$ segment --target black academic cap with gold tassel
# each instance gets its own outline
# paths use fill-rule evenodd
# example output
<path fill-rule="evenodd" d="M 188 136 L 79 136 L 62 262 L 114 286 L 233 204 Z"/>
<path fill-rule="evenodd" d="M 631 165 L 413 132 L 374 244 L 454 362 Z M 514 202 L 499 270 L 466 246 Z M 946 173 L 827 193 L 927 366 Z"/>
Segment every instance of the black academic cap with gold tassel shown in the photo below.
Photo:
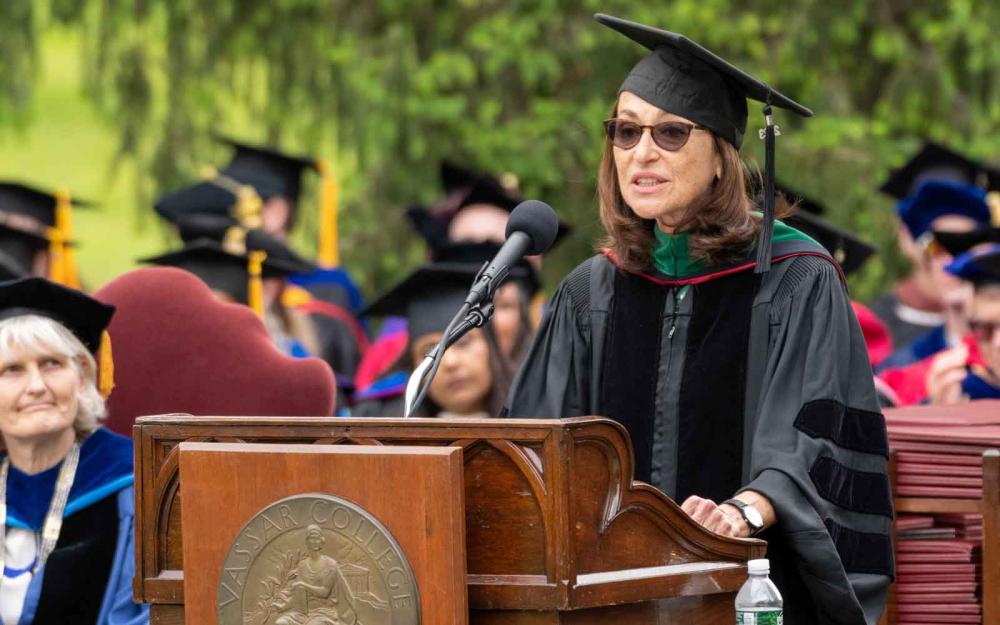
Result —
<path fill-rule="evenodd" d="M 72 237 L 72 215 L 74 207 L 89 207 L 94 205 L 90 202 L 72 198 L 69 192 L 65 190 L 50 192 L 16 182 L 0 182 L 0 221 L 6 227 L 31 236 L 44 238 L 50 254 L 49 280 L 78 289 L 79 283 Z M 17 258 L 22 265 L 30 266 L 31 258 Z M 30 246 L 24 252 L 33 254 L 35 248 Z"/>
<path fill-rule="evenodd" d="M 31 277 L 0 284 L 0 321 L 24 315 L 37 315 L 53 319 L 68 328 L 99 361 L 98 386 L 103 395 L 107 396 L 113 386 L 113 367 L 111 349 L 107 328 L 116 308 L 96 300 L 79 291 L 43 278 Z"/>

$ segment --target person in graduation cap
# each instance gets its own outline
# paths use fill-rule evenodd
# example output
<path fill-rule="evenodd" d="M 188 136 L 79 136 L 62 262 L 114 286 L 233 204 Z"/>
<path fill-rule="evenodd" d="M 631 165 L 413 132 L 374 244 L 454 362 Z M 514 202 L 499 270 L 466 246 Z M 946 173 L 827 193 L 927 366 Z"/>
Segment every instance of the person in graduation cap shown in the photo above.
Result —
<path fill-rule="evenodd" d="M 534 332 L 535 323 L 532 318 L 531 303 L 540 286 L 537 272 L 527 258 L 516 262 L 516 270 L 510 279 L 497 289 L 493 299 L 494 310 L 490 325 L 497 347 L 494 357 L 500 360 L 495 366 L 505 371 L 514 371 L 521 363 Z M 406 376 L 400 374 L 400 357 L 406 354 L 409 344 L 406 319 L 401 317 L 390 317 L 385 320 L 377 338 L 363 360 L 356 377 L 356 402 L 364 403 L 377 397 L 383 403 L 401 398 L 405 390 Z M 492 242 L 453 242 L 441 244 L 431 251 L 433 263 L 466 264 L 473 273 L 497 255 L 502 245 Z"/>
<path fill-rule="evenodd" d="M 5 452 L 0 469 L 0 509 L 7 511 L 0 530 L 3 577 L 0 587 L 0 619 L 5 623 L 62 624 L 66 623 L 137 624 L 148 622 L 148 607 L 133 603 L 131 589 L 134 566 L 133 452 L 131 440 L 104 429 L 105 405 L 103 394 L 109 392 L 109 346 L 101 339 L 115 308 L 40 277 L 0 283 L 0 426 Z"/>
<path fill-rule="evenodd" d="M 318 168 L 317 161 L 308 157 L 287 154 L 272 147 L 258 146 L 216 134 L 215 140 L 234 149 L 230 163 L 217 172 L 212 171 L 207 180 L 180 189 L 161 198 L 155 205 L 155 210 L 168 221 L 174 222 L 178 216 L 199 212 L 227 215 L 237 218 L 246 226 L 260 229 L 277 238 L 285 240 L 297 223 L 302 171 Z M 245 186 L 251 186 L 259 196 L 259 203 L 253 207 L 234 202 L 232 196 Z"/>
<path fill-rule="evenodd" d="M 480 265 L 457 263 L 429 263 L 419 268 L 365 308 L 365 315 L 405 317 L 408 325 L 408 344 L 392 371 L 404 384 L 409 374 L 438 342 L 449 323 L 461 307 L 479 270 Z M 448 418 L 494 417 L 499 414 L 512 377 L 512 369 L 500 352 L 495 333 L 491 323 L 471 331 L 448 349 L 417 416 Z M 404 406 L 402 392 L 384 392 L 391 381 L 387 378 L 383 384 L 377 385 L 360 398 L 351 414 L 358 416 L 403 416 Z M 520 271 L 516 269 L 511 274 L 519 277 Z"/>
<path fill-rule="evenodd" d="M 309 317 L 282 306 L 281 295 L 289 276 L 311 270 L 313 266 L 296 254 L 280 241 L 258 229 L 247 229 L 234 224 L 226 217 L 196 214 L 177 218 L 178 231 L 186 242 L 184 248 L 141 260 L 140 262 L 183 269 L 201 278 L 221 300 L 245 304 L 253 308 L 264 321 L 279 348 L 286 354 L 303 357 L 319 353 L 319 345 Z"/>
<path fill-rule="evenodd" d="M 607 236 L 605 249 L 573 270 L 561 283 L 509 394 L 506 412 L 511 417 L 611 416 L 628 430 L 634 446 L 634 477 L 658 487 L 706 529 L 728 536 L 759 536 L 767 540 L 772 577 L 783 594 L 785 619 L 790 623 L 876 624 L 883 610 L 893 571 L 891 536 L 892 503 L 887 474 L 887 439 L 863 340 L 838 265 L 825 249 L 798 231 L 774 219 L 772 105 L 808 116 L 810 111 L 678 34 L 600 14 L 595 19 L 651 50 L 626 77 L 605 127 L 607 136 L 598 177 L 600 214 Z M 766 103 L 764 203 L 761 211 L 752 202 L 745 168 L 738 151 L 747 128 L 747 97 Z"/>
<path fill-rule="evenodd" d="M 4 252 L 6 272 L 31 276 L 46 277 L 58 283 L 76 288 L 80 286 L 75 259 L 74 244 L 72 240 L 72 210 L 74 206 L 81 207 L 93 206 L 90 202 L 72 198 L 67 191 L 52 192 L 17 182 L 5 181 L 0 183 L 0 251 Z"/>
<path fill-rule="evenodd" d="M 908 346 L 946 323 L 948 305 L 942 298 L 942 281 L 948 282 L 940 268 L 952 260 L 937 258 L 946 252 L 953 257 L 971 248 L 971 244 L 955 251 L 949 249 L 949 241 L 959 235 L 958 246 L 962 246 L 961 236 L 982 237 L 984 233 L 978 231 L 984 225 L 980 212 L 970 215 L 964 210 L 949 213 L 947 208 L 930 204 L 926 201 L 914 202 L 918 191 L 927 182 L 944 183 L 960 188 L 993 190 L 1000 189 L 1000 171 L 973 160 L 945 146 L 932 142 L 925 142 L 921 149 L 901 167 L 893 171 L 879 190 L 897 201 L 897 229 L 899 249 L 910 262 L 913 268 L 910 274 L 872 304 L 873 311 L 886 322 L 898 347 Z"/>
<path fill-rule="evenodd" d="M 881 365 L 882 369 L 901 367 L 915 363 L 958 343 L 968 331 L 967 312 L 971 296 L 971 286 L 945 271 L 945 267 L 959 254 L 969 250 L 965 245 L 975 246 L 983 243 L 979 239 L 996 230 L 991 225 L 991 210 L 984 190 L 976 185 L 938 180 L 928 180 L 919 184 L 913 194 L 899 201 L 898 210 L 902 222 L 917 248 L 915 276 L 918 284 L 934 294 L 942 306 L 938 324 L 908 343 L 898 343 L 896 349 Z M 897 313 L 905 309 L 898 306 Z"/>
<path fill-rule="evenodd" d="M 233 148 L 233 158 L 224 168 L 211 174 L 208 179 L 166 195 L 155 204 L 158 215 L 175 224 L 194 215 L 211 215 L 227 219 L 247 230 L 260 231 L 284 243 L 298 221 L 303 172 L 310 170 L 317 172 L 321 179 L 317 265 L 299 269 L 282 291 L 280 307 L 286 317 L 299 313 L 308 316 L 314 337 L 314 353 L 327 361 L 337 374 L 342 400 L 347 398 L 355 371 L 368 346 L 367 332 L 355 317 L 363 304 L 360 292 L 349 274 L 340 264 L 337 230 L 336 184 L 329 164 L 321 159 L 289 154 L 270 146 L 259 146 L 217 135 L 216 140 Z"/>
<path fill-rule="evenodd" d="M 1000 323 L 1000 243 L 964 253 L 947 266 L 948 272 L 969 284 L 974 290 L 969 311 L 969 331 L 956 345 L 909 366 L 886 370 L 879 375 L 896 391 L 902 405 L 929 403 L 944 405 L 979 399 L 1000 399 L 1000 331 L 996 331 Z"/>
<path fill-rule="evenodd" d="M 425 240 L 433 258 L 435 250 L 452 243 L 479 242 L 492 242 L 502 244 L 506 239 L 506 227 L 510 214 L 524 199 L 519 190 L 516 176 L 508 173 L 497 177 L 489 174 L 476 172 L 444 160 L 441 164 L 441 179 L 446 195 L 443 199 L 432 207 L 414 206 L 407 209 L 407 217 L 415 231 Z M 571 227 L 560 220 L 556 239 L 557 243 L 571 232 Z M 532 258 L 537 269 L 540 265 L 540 258 Z"/>

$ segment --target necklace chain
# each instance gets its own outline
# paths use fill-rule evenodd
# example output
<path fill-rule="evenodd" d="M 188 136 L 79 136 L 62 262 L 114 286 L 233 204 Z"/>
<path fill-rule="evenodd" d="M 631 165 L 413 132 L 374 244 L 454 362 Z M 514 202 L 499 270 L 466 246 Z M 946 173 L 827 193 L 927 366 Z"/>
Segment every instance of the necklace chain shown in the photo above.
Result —
<path fill-rule="evenodd" d="M 41 533 L 42 540 L 40 550 L 32 574 L 37 574 L 55 547 L 62 527 L 63 517 L 70 490 L 75 479 L 79 458 L 79 444 L 74 442 L 61 467 L 58 475 L 55 489 Z M 7 508 L 6 496 L 8 472 L 10 464 L 9 457 L 6 457 L 0 467 L 0 581 L 4 570 Z"/>

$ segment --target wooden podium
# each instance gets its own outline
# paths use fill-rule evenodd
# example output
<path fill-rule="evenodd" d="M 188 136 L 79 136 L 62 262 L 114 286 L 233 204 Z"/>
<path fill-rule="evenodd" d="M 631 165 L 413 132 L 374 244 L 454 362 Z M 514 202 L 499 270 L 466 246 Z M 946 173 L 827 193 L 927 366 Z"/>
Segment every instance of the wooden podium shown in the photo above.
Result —
<path fill-rule="evenodd" d="M 633 480 L 632 452 L 626 431 L 612 420 L 588 417 L 559 420 L 386 420 L 347 418 L 192 417 L 184 414 L 140 418 L 133 429 L 136 446 L 136 575 L 133 588 L 137 600 L 150 603 L 153 624 L 184 623 L 184 567 L 179 468 L 180 442 L 196 442 L 435 447 L 461 448 L 465 476 L 453 486 L 464 490 L 467 584 L 470 623 L 543 625 L 605 623 L 614 618 L 631 625 L 702 624 L 729 625 L 735 621 L 733 605 L 736 592 L 746 579 L 746 560 L 764 556 L 766 544 L 759 540 L 722 538 L 703 529 L 688 518 L 673 501 L 651 486 Z M 215 506 L 216 514 L 227 514 L 227 506 Z"/>

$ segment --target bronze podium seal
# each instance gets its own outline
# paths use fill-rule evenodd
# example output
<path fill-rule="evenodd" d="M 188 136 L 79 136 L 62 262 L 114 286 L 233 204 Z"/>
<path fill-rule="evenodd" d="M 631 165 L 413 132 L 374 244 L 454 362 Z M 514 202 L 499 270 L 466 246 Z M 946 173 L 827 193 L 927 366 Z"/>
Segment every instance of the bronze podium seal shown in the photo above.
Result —
<path fill-rule="evenodd" d="M 261 510 L 239 532 L 224 562 L 217 592 L 218 625 L 418 625 L 421 621 L 418 591 L 413 573 L 400 547 L 385 527 L 367 511 L 345 499 L 323 494 L 302 494 L 282 499 Z"/>

